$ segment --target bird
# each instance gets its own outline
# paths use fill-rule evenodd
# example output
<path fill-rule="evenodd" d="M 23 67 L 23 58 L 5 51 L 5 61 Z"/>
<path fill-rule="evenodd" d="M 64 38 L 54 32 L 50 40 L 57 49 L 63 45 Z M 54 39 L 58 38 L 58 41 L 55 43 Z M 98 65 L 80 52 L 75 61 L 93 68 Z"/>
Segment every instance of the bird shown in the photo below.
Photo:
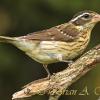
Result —
<path fill-rule="evenodd" d="M 89 43 L 91 36 L 91 32 L 93 28 L 96 24 L 96 23 L 100 21 L 100 14 L 97 13 L 93 11 L 87 10 L 79 12 L 72 17 L 72 19 L 67 22 L 50 28 L 35 32 L 27 34 L 28 35 L 15 37 L 4 36 L 0 36 L 0 42 L 10 43 L 15 46 L 19 49 L 25 52 L 26 56 L 27 55 L 34 60 L 42 64 L 48 75 L 47 77 L 50 78 L 51 75 L 47 66 L 48 66 L 48 64 L 59 62 L 70 62 L 79 55 L 81 55 L 86 48 Z"/>

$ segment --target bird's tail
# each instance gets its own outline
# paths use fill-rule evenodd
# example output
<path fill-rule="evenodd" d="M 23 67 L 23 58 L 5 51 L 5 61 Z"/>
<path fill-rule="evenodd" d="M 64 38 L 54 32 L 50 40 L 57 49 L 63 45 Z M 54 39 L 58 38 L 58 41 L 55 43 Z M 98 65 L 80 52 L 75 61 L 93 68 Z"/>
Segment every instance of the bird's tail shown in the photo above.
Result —
<path fill-rule="evenodd" d="M 0 37 L 0 42 L 11 42 L 15 40 L 13 37 L 1 36 Z"/>

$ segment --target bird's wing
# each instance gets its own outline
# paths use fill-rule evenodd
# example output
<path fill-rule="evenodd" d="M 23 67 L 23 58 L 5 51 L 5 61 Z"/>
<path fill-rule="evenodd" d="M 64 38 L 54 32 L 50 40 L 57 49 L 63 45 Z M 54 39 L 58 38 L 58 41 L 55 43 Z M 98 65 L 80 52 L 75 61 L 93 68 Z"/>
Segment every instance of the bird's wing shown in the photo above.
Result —
<path fill-rule="evenodd" d="M 67 25 L 69 24 L 61 24 L 61 25 L 53 27 L 49 29 L 41 31 L 35 32 L 34 32 L 25 36 L 22 36 L 21 38 L 30 40 L 45 41 L 63 41 L 70 42 L 76 39 L 79 33 L 79 31 L 71 24 Z"/>

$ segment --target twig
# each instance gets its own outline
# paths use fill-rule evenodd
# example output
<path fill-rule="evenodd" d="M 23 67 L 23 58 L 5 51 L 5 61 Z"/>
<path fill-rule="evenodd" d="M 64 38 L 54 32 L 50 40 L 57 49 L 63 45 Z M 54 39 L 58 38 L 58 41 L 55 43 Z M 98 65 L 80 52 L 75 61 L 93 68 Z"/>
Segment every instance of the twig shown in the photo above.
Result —
<path fill-rule="evenodd" d="M 40 94 L 40 95 L 45 94 L 46 94 L 50 95 L 49 100 L 58 100 L 59 97 L 64 94 L 64 93 L 66 89 L 67 88 L 74 82 L 78 80 L 78 79 L 84 75 L 90 70 L 96 66 L 92 66 L 95 65 L 98 63 L 100 63 L 100 44 L 98 45 L 92 49 L 90 50 L 82 56 L 71 65 L 67 68 L 64 70 L 53 75 L 52 75 L 50 79 L 43 79 L 32 82 L 29 84 L 23 87 L 25 88 L 20 91 L 13 94 L 13 98 L 12 99 L 22 98 L 29 97 L 33 95 Z"/>

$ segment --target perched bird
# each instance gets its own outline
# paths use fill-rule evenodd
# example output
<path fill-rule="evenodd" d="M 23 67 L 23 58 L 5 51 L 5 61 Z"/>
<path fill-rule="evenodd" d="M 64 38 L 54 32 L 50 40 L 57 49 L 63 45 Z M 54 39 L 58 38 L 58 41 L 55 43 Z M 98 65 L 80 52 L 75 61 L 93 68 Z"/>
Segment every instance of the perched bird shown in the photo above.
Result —
<path fill-rule="evenodd" d="M 50 77 L 50 73 L 47 67 L 48 64 L 58 62 L 69 62 L 74 58 L 81 54 L 82 54 L 83 50 L 84 51 L 88 44 L 90 40 L 90 38 L 91 32 L 96 23 L 100 21 L 100 15 L 95 12 L 91 11 L 82 11 L 75 15 L 69 22 L 56 26 L 53 27 L 42 31 L 34 32 L 30 34 L 24 36 L 16 37 L 12 37 L 0 36 L 0 42 L 5 42 L 10 43 L 14 45 L 18 48 L 25 52 L 27 55 L 36 61 L 42 64 L 43 64 L 43 66 L 47 72 L 48 73 L 48 77 Z"/>

